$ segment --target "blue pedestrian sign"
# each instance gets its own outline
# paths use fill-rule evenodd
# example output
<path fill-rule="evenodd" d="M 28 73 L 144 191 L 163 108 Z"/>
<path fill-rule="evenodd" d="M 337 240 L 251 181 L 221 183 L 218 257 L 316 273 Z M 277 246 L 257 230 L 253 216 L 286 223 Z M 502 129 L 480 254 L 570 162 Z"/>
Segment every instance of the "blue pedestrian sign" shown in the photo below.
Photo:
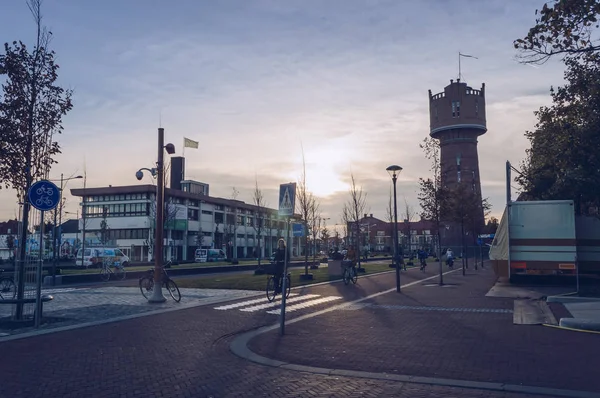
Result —
<path fill-rule="evenodd" d="M 292 225 L 292 229 L 293 237 L 303 237 L 304 235 L 304 225 L 300 223 L 293 223 Z"/>
<path fill-rule="evenodd" d="M 295 203 L 296 183 L 290 183 L 286 184 L 280 184 L 279 201 L 279 213 L 278 211 L 280 217 L 290 217 L 294 215 Z"/>
<path fill-rule="evenodd" d="M 54 209 L 58 204 L 60 200 L 60 189 L 53 183 L 46 180 L 41 180 L 33 183 L 28 192 L 28 198 L 31 205 L 35 208 L 41 211 L 48 211 Z"/>

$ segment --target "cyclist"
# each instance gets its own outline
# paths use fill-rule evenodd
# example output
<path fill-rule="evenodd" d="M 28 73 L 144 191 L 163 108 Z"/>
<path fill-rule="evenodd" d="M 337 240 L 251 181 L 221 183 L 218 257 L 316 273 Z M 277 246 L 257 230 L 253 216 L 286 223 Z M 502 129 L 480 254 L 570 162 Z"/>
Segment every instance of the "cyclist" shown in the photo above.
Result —
<path fill-rule="evenodd" d="M 452 248 L 448 248 L 446 254 L 446 262 L 449 267 L 449 268 L 453 268 L 454 260 L 454 255 L 452 250 L 450 249 Z"/>
<path fill-rule="evenodd" d="M 281 237 L 278 241 L 278 246 L 274 256 L 274 266 L 275 270 L 274 274 L 275 286 L 275 290 L 276 294 L 281 293 L 281 283 L 284 270 L 286 253 L 286 241 Z"/>
<path fill-rule="evenodd" d="M 420 270 L 424 271 L 424 270 L 427 265 L 426 261 L 427 255 L 423 248 L 420 248 L 418 252 L 418 257 L 420 261 Z"/>

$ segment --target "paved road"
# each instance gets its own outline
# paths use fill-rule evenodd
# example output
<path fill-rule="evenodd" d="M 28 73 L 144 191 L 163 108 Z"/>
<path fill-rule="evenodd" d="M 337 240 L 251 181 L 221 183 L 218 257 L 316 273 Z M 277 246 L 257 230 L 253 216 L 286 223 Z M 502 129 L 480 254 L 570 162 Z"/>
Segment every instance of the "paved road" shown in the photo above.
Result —
<path fill-rule="evenodd" d="M 231 302 L 199 307 L 25 339 L 0 343 L 3 358 L 0 376 L 2 396 L 16 397 L 253 397 L 258 396 L 281 397 L 351 397 L 355 396 L 372 397 L 388 396 L 407 397 L 523 397 L 528 396 L 500 392 L 307 373 L 258 365 L 231 354 L 230 343 L 238 336 L 248 331 L 274 324 L 278 318 L 276 308 L 254 298 L 247 298 Z M 403 348 L 420 344 L 424 339 L 418 334 L 424 330 L 418 318 L 441 318 L 450 314 L 442 311 L 425 311 L 404 318 L 410 312 L 365 307 L 334 311 L 289 325 L 287 335 L 282 339 L 274 335 L 263 334 L 250 344 L 261 353 L 309 363 L 314 366 L 331 365 L 336 367 L 373 369 L 377 362 L 383 370 L 382 358 L 387 354 L 392 354 L 398 346 L 387 347 L 384 343 L 402 335 Z M 504 341 L 501 333 L 477 336 L 477 322 L 488 322 L 488 317 L 475 322 L 455 317 L 452 312 L 451 329 L 436 328 L 435 322 L 428 326 L 435 331 L 441 329 L 450 340 L 447 353 L 442 359 L 431 356 L 409 359 L 437 364 L 439 372 L 459 366 L 463 368 L 473 350 L 468 343 L 473 339 L 488 340 L 486 359 L 503 363 L 517 360 L 520 368 L 530 368 L 536 365 L 519 360 L 519 351 L 512 350 L 509 358 L 501 355 L 513 340 Z M 361 277 L 358 285 L 329 284 L 294 290 L 296 300 L 290 298 L 288 319 L 292 320 L 394 287 L 394 273 L 365 278 Z M 421 305 L 427 306 L 428 289 L 443 289 L 418 285 L 405 289 L 405 293 L 422 290 Z M 414 269 L 403 274 L 403 284 L 428 276 Z M 474 292 L 469 308 L 508 309 L 504 306 L 477 305 L 480 292 Z M 380 296 L 380 305 L 397 305 L 395 292 Z M 361 346 L 368 341 L 377 341 L 378 349 L 373 354 Z M 360 341 L 347 344 L 344 336 L 358 336 Z M 506 321 L 494 319 L 494 327 L 505 327 Z M 354 353 L 351 360 L 343 356 L 343 350 Z M 545 342 L 536 352 L 552 349 Z M 566 341 L 577 338 L 570 334 L 560 337 Z M 399 332 L 392 336 L 383 334 L 383 330 Z M 439 336 L 435 342 L 439 348 L 444 340 Z M 501 313 L 487 313 L 492 317 L 508 315 Z M 307 352 L 308 356 L 292 357 Z M 525 338 L 531 334 L 523 329 Z M 455 306 L 461 306 L 457 297 Z"/>

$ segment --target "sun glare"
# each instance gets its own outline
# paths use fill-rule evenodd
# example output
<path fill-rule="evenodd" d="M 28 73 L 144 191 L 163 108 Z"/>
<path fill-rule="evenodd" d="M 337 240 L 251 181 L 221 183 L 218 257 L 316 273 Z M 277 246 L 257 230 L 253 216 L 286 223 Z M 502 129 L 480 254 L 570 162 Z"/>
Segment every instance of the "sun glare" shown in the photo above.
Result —
<path fill-rule="evenodd" d="M 348 191 L 348 186 L 341 178 L 345 170 L 348 170 L 348 162 L 346 158 L 347 152 L 340 148 L 324 147 L 308 151 L 305 153 L 306 166 L 306 177 L 307 189 L 317 197 L 324 198 L 339 192 Z M 301 174 L 302 161 L 300 158 L 300 173 L 297 173 L 292 180 L 296 180 Z"/>

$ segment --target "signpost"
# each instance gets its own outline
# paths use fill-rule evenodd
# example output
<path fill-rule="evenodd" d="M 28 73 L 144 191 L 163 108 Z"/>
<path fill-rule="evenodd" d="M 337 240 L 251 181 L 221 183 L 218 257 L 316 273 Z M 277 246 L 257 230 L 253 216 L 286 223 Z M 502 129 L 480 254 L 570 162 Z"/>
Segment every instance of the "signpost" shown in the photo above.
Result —
<path fill-rule="evenodd" d="M 282 298 L 280 314 L 280 335 L 284 335 L 285 331 L 285 315 L 287 283 L 286 280 L 288 262 L 290 226 L 290 221 L 294 214 L 295 206 L 296 183 L 280 184 L 279 203 L 279 217 L 287 217 L 286 245 L 284 267 L 282 278 Z"/>
<path fill-rule="evenodd" d="M 41 294 L 44 246 L 43 244 L 44 224 L 44 213 L 53 209 L 59 204 L 61 194 L 59 188 L 52 182 L 45 180 L 41 180 L 32 184 L 28 192 L 28 198 L 31 205 L 40 211 L 39 243 L 37 275 L 36 298 L 36 307 L 34 323 L 37 329 L 40 325 L 42 309 Z M 20 281 L 18 286 L 23 286 Z"/>
<path fill-rule="evenodd" d="M 293 237 L 303 237 L 304 235 L 304 225 L 300 223 L 293 223 L 292 225 L 292 229 Z"/>

